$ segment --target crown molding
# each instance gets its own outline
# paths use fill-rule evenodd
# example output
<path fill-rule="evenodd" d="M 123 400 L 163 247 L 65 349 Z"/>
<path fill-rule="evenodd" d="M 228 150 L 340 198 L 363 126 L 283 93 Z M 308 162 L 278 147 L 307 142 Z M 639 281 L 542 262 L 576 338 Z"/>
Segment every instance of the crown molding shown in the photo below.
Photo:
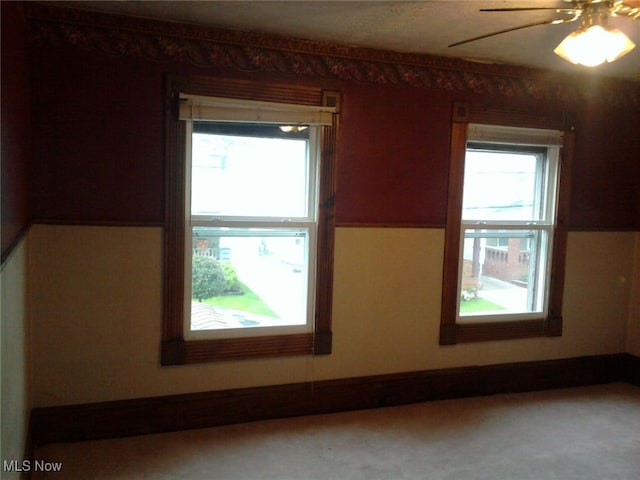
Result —
<path fill-rule="evenodd" d="M 318 42 L 282 36 L 205 27 L 201 26 L 104 13 L 49 4 L 28 3 L 29 38 L 35 45 L 52 46 L 71 45 L 86 51 L 95 51 L 109 55 L 140 57 L 159 62 L 185 62 L 204 67 L 211 66 L 228 67 L 244 71 L 275 72 L 289 76 L 344 80 L 386 85 L 405 86 L 451 91 L 463 94 L 483 94 L 573 105 L 586 101 L 603 103 L 622 108 L 640 108 L 640 83 L 559 73 L 509 65 L 476 63 L 454 58 L 396 52 Z"/>

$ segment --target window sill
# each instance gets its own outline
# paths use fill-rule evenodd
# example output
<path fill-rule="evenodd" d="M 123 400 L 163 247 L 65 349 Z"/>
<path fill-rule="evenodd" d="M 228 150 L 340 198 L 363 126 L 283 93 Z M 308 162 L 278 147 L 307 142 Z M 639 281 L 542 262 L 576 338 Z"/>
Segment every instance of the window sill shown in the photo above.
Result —
<path fill-rule="evenodd" d="M 540 319 L 504 322 L 495 322 L 456 324 L 441 324 L 440 345 L 451 345 L 459 343 L 466 343 L 542 337 L 550 337 L 561 336 L 562 332 L 562 317 L 550 317 L 546 319 Z"/>
<path fill-rule="evenodd" d="M 279 335 L 239 338 L 198 340 L 179 340 L 162 342 L 161 361 L 162 366 L 201 363 L 219 361 L 227 361 L 292 356 L 315 355 L 331 354 L 331 333 L 321 335 L 308 333 L 307 334 Z"/>

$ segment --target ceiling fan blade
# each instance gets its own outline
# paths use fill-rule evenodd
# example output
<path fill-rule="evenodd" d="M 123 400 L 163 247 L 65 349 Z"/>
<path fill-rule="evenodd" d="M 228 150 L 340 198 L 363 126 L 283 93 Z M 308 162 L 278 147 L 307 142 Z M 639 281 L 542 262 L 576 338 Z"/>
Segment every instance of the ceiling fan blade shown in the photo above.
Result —
<path fill-rule="evenodd" d="M 480 9 L 480 11 L 487 12 L 500 12 L 523 11 L 551 10 L 559 13 L 568 12 L 572 12 L 576 10 L 576 8 L 569 8 L 547 7 L 508 7 L 506 8 L 490 8 Z"/>
<path fill-rule="evenodd" d="M 631 2 L 628 0 L 626 3 L 621 1 L 615 3 L 612 9 L 612 14 L 615 16 L 626 16 L 634 20 L 640 19 L 640 1 L 636 2 Z"/>
<path fill-rule="evenodd" d="M 471 38 L 448 45 L 449 48 L 482 39 L 494 36 L 513 31 L 531 27 L 540 25 L 551 24 L 558 21 L 553 19 L 548 20 L 540 21 L 527 24 L 502 30 L 486 34 Z"/>

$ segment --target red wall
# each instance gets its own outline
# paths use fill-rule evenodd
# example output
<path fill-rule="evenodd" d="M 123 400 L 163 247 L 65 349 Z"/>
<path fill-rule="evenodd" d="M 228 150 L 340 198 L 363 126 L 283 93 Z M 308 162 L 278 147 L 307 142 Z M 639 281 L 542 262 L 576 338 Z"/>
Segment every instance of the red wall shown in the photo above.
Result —
<path fill-rule="evenodd" d="M 1 2 L 1 38 L 2 48 L 1 71 L 1 175 L 1 248 L 3 261 L 10 252 L 11 248 L 29 224 L 29 207 L 28 203 L 29 175 L 29 113 L 30 109 L 28 59 L 26 41 L 26 23 L 22 4 L 10 2 Z"/>
<path fill-rule="evenodd" d="M 339 135 L 337 218 L 338 223 L 375 223 L 405 225 L 443 226 L 446 221 L 446 208 L 452 99 L 448 93 L 417 89 L 350 84 L 343 87 L 344 96 Z"/>
<path fill-rule="evenodd" d="M 640 230 L 640 111 L 631 111 L 623 112 L 611 109 L 586 105 L 578 111 L 576 157 L 574 163 L 570 226 L 575 229 L 631 229 Z"/>
<path fill-rule="evenodd" d="M 33 137 L 34 173 L 31 184 L 34 219 L 72 222 L 160 223 L 163 219 L 163 76 L 165 72 L 234 76 L 280 82 L 302 82 L 342 91 L 343 102 L 338 145 L 338 193 L 336 206 L 338 224 L 377 224 L 439 226 L 445 225 L 451 102 L 461 99 L 451 92 L 378 85 L 345 81 L 286 77 L 275 74 L 254 74 L 146 61 L 139 58 L 110 57 L 66 47 L 33 48 Z M 578 110 L 577 135 L 578 145 L 573 178 L 571 227 L 583 229 L 640 228 L 639 194 L 640 156 L 638 111 L 623 112 L 587 105 Z M 478 99 L 504 103 L 506 98 Z M 545 108 L 545 104 L 525 107 Z"/>
<path fill-rule="evenodd" d="M 142 62 L 136 59 L 95 56 L 79 51 L 60 51 L 48 49 L 44 51 L 36 50 L 33 57 L 33 151 L 35 166 L 32 191 L 35 220 L 150 223 L 163 221 L 163 108 L 162 69 L 159 65 Z"/>

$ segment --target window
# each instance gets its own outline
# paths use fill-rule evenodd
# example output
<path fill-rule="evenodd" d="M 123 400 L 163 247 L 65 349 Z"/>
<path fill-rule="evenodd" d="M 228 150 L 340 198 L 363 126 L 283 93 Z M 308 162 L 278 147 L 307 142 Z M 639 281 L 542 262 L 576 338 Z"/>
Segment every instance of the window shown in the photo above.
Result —
<path fill-rule="evenodd" d="M 535 126 L 505 126 L 498 124 L 469 123 L 469 114 L 465 106 L 462 121 L 454 122 L 452 133 L 452 162 L 450 174 L 449 208 L 446 237 L 441 334 L 441 344 L 561 334 L 561 306 L 566 238 L 565 218 L 568 192 L 568 154 L 571 150 L 572 133 Z M 488 119 L 497 123 L 501 118 L 495 114 Z M 480 120 L 486 120 L 481 112 L 475 116 Z M 561 175 L 561 161 L 564 157 L 564 168 Z M 505 119 L 514 119 L 512 115 L 505 115 Z"/>
<path fill-rule="evenodd" d="M 262 357 L 331 353 L 330 315 L 333 247 L 333 206 L 335 158 L 338 94 L 309 88 L 268 86 L 245 82 L 197 77 L 168 77 L 168 100 L 172 108 L 167 115 L 167 227 L 165 237 L 165 307 L 163 325 L 162 364 L 175 364 Z"/>
<path fill-rule="evenodd" d="M 313 323 L 317 218 L 316 181 L 317 176 L 318 126 L 311 126 L 299 132 L 284 132 L 275 124 L 187 121 L 188 142 L 187 147 L 187 184 L 190 215 L 186 215 L 185 242 L 191 261 L 185 262 L 185 299 L 185 317 L 191 321 L 185 323 L 186 338 L 247 336 L 289 332 L 309 332 Z"/>

